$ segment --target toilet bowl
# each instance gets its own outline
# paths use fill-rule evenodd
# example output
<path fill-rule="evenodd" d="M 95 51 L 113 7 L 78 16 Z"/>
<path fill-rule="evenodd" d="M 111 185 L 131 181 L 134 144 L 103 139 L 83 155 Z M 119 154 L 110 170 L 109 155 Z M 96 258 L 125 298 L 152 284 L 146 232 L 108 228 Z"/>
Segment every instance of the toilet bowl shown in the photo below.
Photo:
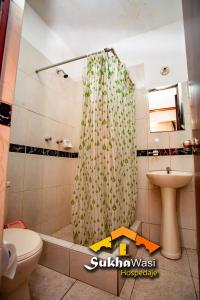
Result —
<path fill-rule="evenodd" d="M 40 257 L 42 249 L 42 241 L 40 237 L 36 232 L 26 229 L 11 228 L 13 229 L 4 229 L 3 239 L 8 242 L 13 244 L 16 248 L 17 260 L 17 266 L 15 275 L 13 279 L 10 279 L 6 277 L 2 276 L 1 280 L 0 293 L 0 299 L 7 300 L 30 300 L 30 294 L 28 285 L 28 281 L 29 277 L 36 266 Z"/>

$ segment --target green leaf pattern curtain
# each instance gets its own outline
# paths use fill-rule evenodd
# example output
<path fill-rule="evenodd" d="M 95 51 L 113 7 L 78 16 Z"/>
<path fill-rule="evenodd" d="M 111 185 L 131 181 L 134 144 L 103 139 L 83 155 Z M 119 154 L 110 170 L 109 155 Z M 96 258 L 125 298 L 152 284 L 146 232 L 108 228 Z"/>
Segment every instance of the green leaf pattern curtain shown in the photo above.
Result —
<path fill-rule="evenodd" d="M 84 92 L 83 115 L 81 126 L 81 134 L 77 175 L 75 179 L 75 186 L 72 201 L 72 216 L 74 239 L 75 243 L 87 246 L 99 241 L 109 235 L 111 231 L 121 226 L 125 226 L 129 227 L 133 224 L 135 214 L 136 192 L 137 188 L 136 181 L 137 168 L 136 161 L 135 131 L 135 114 L 134 85 L 130 80 L 124 66 L 120 63 L 116 57 L 107 53 L 103 53 L 98 55 L 88 57 L 83 79 L 84 83 Z"/>

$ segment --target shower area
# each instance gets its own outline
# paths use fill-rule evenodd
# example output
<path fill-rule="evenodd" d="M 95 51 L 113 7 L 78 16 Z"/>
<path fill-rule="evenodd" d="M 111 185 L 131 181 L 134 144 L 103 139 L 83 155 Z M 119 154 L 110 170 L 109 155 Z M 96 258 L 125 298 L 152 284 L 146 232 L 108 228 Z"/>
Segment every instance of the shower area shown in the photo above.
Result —
<path fill-rule="evenodd" d="M 24 226 L 47 236 L 72 243 L 88 246 L 108 236 L 111 231 L 122 226 L 131 227 L 135 220 L 136 192 L 136 177 L 137 173 L 135 137 L 135 113 L 134 86 L 126 69 L 113 48 L 109 48 L 54 64 L 27 38 L 25 13 L 25 20 L 23 25 L 14 104 L 13 109 L 9 158 L 8 162 L 7 191 L 5 215 L 5 226 L 10 227 Z M 73 63 L 79 71 L 80 76 L 75 81 L 71 73 Z"/>
<path fill-rule="evenodd" d="M 122 226 L 130 227 L 133 223 L 135 216 L 136 192 L 136 175 L 137 171 L 136 160 L 135 133 L 135 118 L 134 85 L 130 78 L 126 69 L 122 64 L 114 49 L 105 48 L 103 51 L 72 59 L 63 63 L 71 63 L 74 61 L 87 58 L 83 74 L 83 96 L 82 115 L 78 159 L 75 180 L 71 197 L 71 224 L 54 233 L 55 237 L 62 237 L 81 245 L 88 246 L 109 235 L 111 231 Z M 43 68 L 35 72 L 36 73 L 47 70 Z"/>

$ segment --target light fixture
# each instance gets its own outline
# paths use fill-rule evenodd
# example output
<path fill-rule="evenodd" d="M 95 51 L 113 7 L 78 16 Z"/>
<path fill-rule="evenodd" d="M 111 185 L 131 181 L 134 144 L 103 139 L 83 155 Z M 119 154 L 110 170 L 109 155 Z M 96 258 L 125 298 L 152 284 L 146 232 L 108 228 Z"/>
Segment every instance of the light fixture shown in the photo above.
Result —
<path fill-rule="evenodd" d="M 160 73 L 162 76 L 165 76 L 169 74 L 170 72 L 170 68 L 167 66 L 165 66 L 161 68 Z"/>

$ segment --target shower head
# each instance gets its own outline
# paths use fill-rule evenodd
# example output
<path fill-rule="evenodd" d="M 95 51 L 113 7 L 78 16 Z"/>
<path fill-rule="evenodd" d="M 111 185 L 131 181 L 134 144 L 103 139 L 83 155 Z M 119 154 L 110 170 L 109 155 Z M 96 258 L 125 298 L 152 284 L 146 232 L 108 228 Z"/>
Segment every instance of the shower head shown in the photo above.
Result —
<path fill-rule="evenodd" d="M 59 76 L 60 72 L 61 74 L 62 72 L 63 78 L 68 78 L 68 74 L 65 73 L 63 69 L 57 69 L 56 72 Z"/>

